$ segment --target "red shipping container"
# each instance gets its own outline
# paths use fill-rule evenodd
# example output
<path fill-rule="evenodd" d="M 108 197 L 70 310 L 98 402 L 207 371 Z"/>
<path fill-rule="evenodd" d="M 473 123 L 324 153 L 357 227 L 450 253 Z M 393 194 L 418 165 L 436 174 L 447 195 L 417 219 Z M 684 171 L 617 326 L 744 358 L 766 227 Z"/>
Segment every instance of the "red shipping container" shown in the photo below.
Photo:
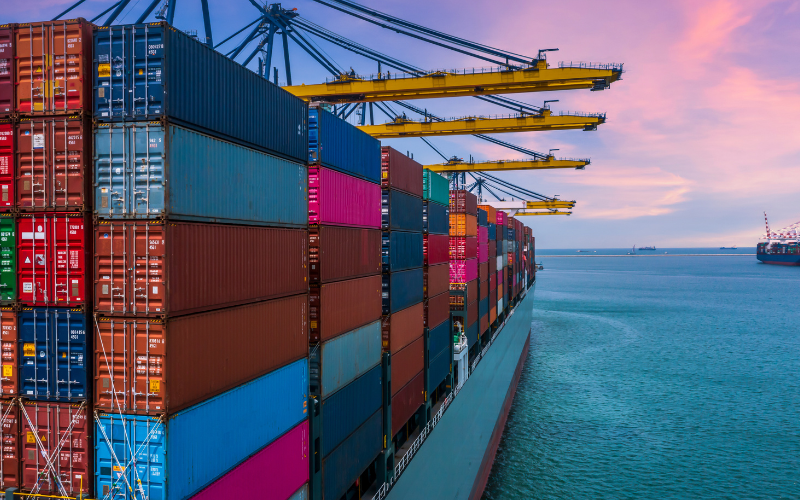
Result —
<path fill-rule="evenodd" d="M 379 274 L 381 270 L 381 230 L 329 226 L 309 227 L 309 281 L 314 284 L 325 283 Z"/>
<path fill-rule="evenodd" d="M 379 185 L 341 173 L 337 171 L 317 166 L 309 166 L 308 180 L 309 206 L 309 224 L 314 224 L 371 228 L 381 228 L 381 190 Z"/>
<path fill-rule="evenodd" d="M 93 447 L 91 433 L 93 423 L 88 417 L 88 411 L 86 403 L 77 404 L 24 401 L 20 412 L 21 432 L 21 457 L 22 489 L 33 493 L 59 495 L 61 485 L 69 496 L 76 496 L 81 493 L 90 495 L 94 479 L 92 472 L 92 451 Z M 56 454 L 56 458 L 49 468 L 44 457 Z"/>
<path fill-rule="evenodd" d="M 489 276 L 489 266 L 488 262 L 484 262 L 480 264 L 479 265 L 479 281 L 483 282 L 488 280 Z"/>
<path fill-rule="evenodd" d="M 4 398 L 15 397 L 18 393 L 18 368 L 19 364 L 18 347 L 18 326 L 17 313 L 14 307 L 10 306 L 0 307 L 0 326 L 2 334 L 0 341 L 2 344 L 2 377 L 0 377 L 0 397 Z"/>
<path fill-rule="evenodd" d="M 93 46 L 92 25 L 83 19 L 18 24 L 15 28 L 15 52 L 16 111 L 23 116 L 36 115 L 68 114 L 84 110 L 90 113 L 91 101 L 92 78 L 91 74 Z"/>
<path fill-rule="evenodd" d="M 4 212 L 12 210 L 15 205 L 14 187 L 15 183 L 14 154 L 14 128 L 11 119 L 0 119 L 0 211 Z"/>
<path fill-rule="evenodd" d="M 478 205 L 478 208 L 487 211 L 487 222 L 495 224 L 497 219 L 496 212 L 497 212 L 495 208 L 489 205 L 485 205 L 481 204 L 483 205 Z"/>
<path fill-rule="evenodd" d="M 403 387 L 392 397 L 391 404 L 391 411 L 392 439 L 400 430 L 411 418 L 425 401 L 424 386 L 424 371 L 420 371 L 414 378 Z"/>
<path fill-rule="evenodd" d="M 307 292 L 307 232 L 301 229 L 294 229 L 150 220 L 102 220 L 97 223 L 94 233 L 95 243 L 95 310 L 102 313 L 138 316 L 175 316 Z"/>
<path fill-rule="evenodd" d="M 103 410 L 152 415 L 171 414 L 247 382 L 306 356 L 308 347 L 308 298 L 305 294 L 168 319 L 150 318 L 97 317 L 94 344 L 94 406 Z"/>
<path fill-rule="evenodd" d="M 476 237 L 457 237 L 453 236 L 449 238 L 449 260 L 464 260 L 477 258 L 477 253 L 478 243 Z"/>
<path fill-rule="evenodd" d="M 396 150 L 384 145 L 381 149 L 381 189 L 389 189 L 398 190 L 421 198 L 423 195 L 423 166 L 417 162 Z"/>
<path fill-rule="evenodd" d="M 490 290 L 495 289 L 496 289 L 497 283 L 497 276 L 496 272 L 490 272 L 489 277 L 489 286 Z"/>
<path fill-rule="evenodd" d="M 73 210 L 82 211 L 91 208 L 92 148 L 92 127 L 89 115 L 37 118 L 22 118 L 16 125 L 16 204 L 22 210 L 48 210 L 52 211 Z"/>
<path fill-rule="evenodd" d="M 467 282 L 467 304 L 471 304 L 477 301 L 479 297 L 479 292 L 478 287 L 479 283 L 477 279 Z"/>
<path fill-rule="evenodd" d="M 15 487 L 19 487 L 20 476 L 20 470 L 19 466 L 20 458 L 20 454 L 19 409 L 17 400 L 0 400 L 0 440 L 2 444 L 2 467 L 0 470 L 0 490 L 4 491 L 9 488 Z"/>
<path fill-rule="evenodd" d="M 449 253 L 450 239 L 448 235 L 423 234 L 424 265 L 434 265 L 448 262 L 449 258 Z"/>
<path fill-rule="evenodd" d="M 418 338 L 423 335 L 425 310 L 422 303 L 418 303 L 398 312 L 382 317 L 382 347 L 385 352 L 396 353 Z"/>
<path fill-rule="evenodd" d="M 449 291 L 449 263 L 445 263 L 433 266 L 425 266 L 423 275 L 424 279 L 424 296 L 426 299 Z"/>
<path fill-rule="evenodd" d="M 450 315 L 450 303 L 449 292 L 444 292 L 431 298 L 425 302 L 424 313 L 425 317 L 424 326 L 429 329 L 433 329 L 449 319 Z"/>
<path fill-rule="evenodd" d="M 467 306 L 467 320 L 468 326 L 472 326 L 474 324 L 479 320 L 478 316 L 479 312 L 479 302 L 475 301 Z"/>
<path fill-rule="evenodd" d="M 451 190 L 449 194 L 449 210 L 451 214 L 459 213 L 461 214 L 465 213 L 471 215 L 477 216 L 477 196 L 470 192 L 465 190 Z"/>
<path fill-rule="evenodd" d="M 10 25 L 0 28 L 0 116 L 8 116 L 13 114 L 15 105 L 14 94 L 15 83 L 14 76 L 14 42 L 13 29 Z"/>
<path fill-rule="evenodd" d="M 91 221 L 88 214 L 74 213 L 75 214 L 43 212 L 22 214 L 18 220 L 17 229 L 17 248 L 18 299 L 22 304 L 33 306 L 49 306 L 70 307 L 91 304 L 90 259 L 92 254 Z"/>
<path fill-rule="evenodd" d="M 424 368 L 424 338 L 420 337 L 397 353 L 391 356 L 391 375 L 392 397 L 396 394 Z"/>
<path fill-rule="evenodd" d="M 488 227 L 484 226 L 478 226 L 477 233 L 478 243 L 479 245 L 483 245 L 488 244 Z"/>
<path fill-rule="evenodd" d="M 449 264 L 450 266 L 450 283 L 463 283 L 478 279 L 478 268 L 477 259 L 470 259 L 468 260 L 450 260 Z"/>
<path fill-rule="evenodd" d="M 382 279 L 380 275 L 324 284 L 318 287 L 312 287 L 309 294 L 310 342 L 323 342 L 380 319 L 382 314 L 382 297 L 381 293 Z"/>
<path fill-rule="evenodd" d="M 480 319 L 479 328 L 479 333 L 482 335 L 487 332 L 487 331 L 489 327 L 489 317 L 488 312 Z"/>

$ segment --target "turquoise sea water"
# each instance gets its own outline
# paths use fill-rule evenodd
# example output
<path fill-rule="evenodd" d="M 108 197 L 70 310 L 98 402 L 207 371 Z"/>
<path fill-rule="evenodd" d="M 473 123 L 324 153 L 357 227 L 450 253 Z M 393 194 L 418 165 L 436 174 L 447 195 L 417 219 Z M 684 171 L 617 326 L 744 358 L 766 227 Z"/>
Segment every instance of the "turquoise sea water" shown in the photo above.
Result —
<path fill-rule="evenodd" d="M 538 255 L 545 268 L 537 276 L 530 351 L 484 497 L 488 499 L 755 499 L 800 498 L 800 268 L 758 264 L 754 256 L 649 258 L 553 257 Z"/>

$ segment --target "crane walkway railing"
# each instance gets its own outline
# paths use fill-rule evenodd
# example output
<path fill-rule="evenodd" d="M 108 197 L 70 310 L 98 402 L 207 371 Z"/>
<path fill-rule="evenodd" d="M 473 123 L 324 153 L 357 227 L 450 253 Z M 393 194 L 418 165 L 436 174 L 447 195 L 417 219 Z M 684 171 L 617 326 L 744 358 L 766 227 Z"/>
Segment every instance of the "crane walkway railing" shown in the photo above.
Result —
<path fill-rule="evenodd" d="M 623 63 L 598 63 L 579 61 L 561 61 L 557 64 L 559 68 L 570 68 L 591 69 L 623 71 Z"/>

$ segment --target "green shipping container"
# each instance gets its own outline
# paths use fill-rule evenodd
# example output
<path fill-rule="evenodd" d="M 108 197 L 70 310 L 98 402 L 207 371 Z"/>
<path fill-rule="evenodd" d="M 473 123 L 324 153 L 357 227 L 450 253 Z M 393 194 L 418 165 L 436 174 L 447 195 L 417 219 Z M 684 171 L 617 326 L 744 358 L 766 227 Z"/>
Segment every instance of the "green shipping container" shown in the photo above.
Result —
<path fill-rule="evenodd" d="M 15 231 L 16 229 L 15 220 L 12 214 L 4 213 L 0 215 L 0 300 L 3 303 L 13 302 L 16 298 L 16 238 Z"/>
<path fill-rule="evenodd" d="M 445 206 L 449 206 L 449 183 L 448 179 L 428 169 L 424 169 L 423 174 L 423 199 L 427 201 L 432 201 Z"/>

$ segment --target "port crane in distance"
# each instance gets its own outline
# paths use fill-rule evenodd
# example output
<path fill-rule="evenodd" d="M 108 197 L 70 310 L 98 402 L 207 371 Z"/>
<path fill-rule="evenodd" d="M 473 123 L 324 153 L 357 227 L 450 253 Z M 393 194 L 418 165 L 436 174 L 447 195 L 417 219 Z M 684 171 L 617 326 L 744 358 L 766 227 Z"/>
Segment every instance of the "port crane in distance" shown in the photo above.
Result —
<path fill-rule="evenodd" d="M 465 161 L 455 157 L 451 158 L 446 163 L 425 165 L 423 167 L 436 172 L 465 172 L 498 171 L 536 170 L 547 169 L 571 168 L 582 170 L 590 163 L 590 159 L 556 159 L 553 155 L 549 155 L 542 159 L 506 160 L 480 161 L 482 162 L 469 161 Z"/>
<path fill-rule="evenodd" d="M 488 204 L 497 209 L 506 211 L 510 216 L 523 215 L 529 216 L 546 215 L 569 215 L 573 212 L 563 210 L 572 210 L 576 204 L 576 201 L 560 200 L 556 196 L 550 197 L 522 188 L 502 179 L 493 176 L 484 172 L 475 174 L 471 173 L 466 174 L 460 173 L 450 174 L 451 179 L 468 175 L 475 181 L 469 185 L 465 186 L 466 190 L 475 194 L 478 198 L 478 205 Z M 491 201 L 486 199 L 487 194 L 497 199 Z M 507 202 L 503 195 L 513 197 Z M 522 199 L 513 199 L 518 197 Z"/>
<path fill-rule="evenodd" d="M 560 215 L 564 215 L 568 216 L 572 214 L 572 212 L 564 212 L 556 210 L 550 211 L 534 211 L 525 210 L 519 211 L 513 217 L 526 216 L 541 216 Z"/>

